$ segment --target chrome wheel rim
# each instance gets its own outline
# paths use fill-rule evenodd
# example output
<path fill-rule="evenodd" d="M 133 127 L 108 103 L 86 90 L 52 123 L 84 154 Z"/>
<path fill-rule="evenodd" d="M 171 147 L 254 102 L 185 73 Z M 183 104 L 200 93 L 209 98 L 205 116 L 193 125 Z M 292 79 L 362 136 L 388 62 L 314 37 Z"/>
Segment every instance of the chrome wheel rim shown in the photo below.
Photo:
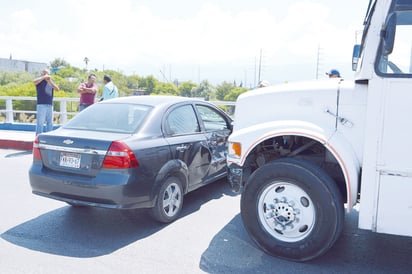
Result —
<path fill-rule="evenodd" d="M 259 197 L 257 208 L 259 221 L 260 221 L 266 231 L 275 238 L 281 241 L 288 242 L 296 242 L 302 240 L 310 234 L 316 222 L 316 210 L 309 196 L 303 189 L 296 185 L 286 182 L 275 181 L 268 185 L 261 193 Z"/>
<path fill-rule="evenodd" d="M 175 216 L 179 209 L 182 202 L 182 195 L 181 190 L 178 184 L 177 183 L 173 183 L 169 185 L 168 186 L 165 191 L 163 197 L 163 211 L 166 216 L 171 217 Z"/>

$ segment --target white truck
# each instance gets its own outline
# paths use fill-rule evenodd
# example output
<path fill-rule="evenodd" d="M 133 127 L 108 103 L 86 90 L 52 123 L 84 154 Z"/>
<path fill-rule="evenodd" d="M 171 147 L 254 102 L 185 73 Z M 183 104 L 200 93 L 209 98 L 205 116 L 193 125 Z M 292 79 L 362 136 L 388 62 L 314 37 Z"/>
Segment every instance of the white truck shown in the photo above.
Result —
<path fill-rule="evenodd" d="M 412 62 L 412 0 L 371 0 L 365 17 L 362 43 L 354 46 L 353 68 L 356 72 L 354 80 L 332 79 L 300 83 L 289 83 L 252 90 L 240 95 L 236 103 L 234 130 L 229 139 L 229 151 L 227 161 L 231 186 L 236 191 L 241 192 L 241 217 L 247 231 L 257 245 L 271 255 L 295 261 L 306 261 L 324 254 L 341 235 L 346 207 L 349 212 L 359 202 L 359 227 L 376 232 L 407 236 L 412 236 L 412 121 Z"/>

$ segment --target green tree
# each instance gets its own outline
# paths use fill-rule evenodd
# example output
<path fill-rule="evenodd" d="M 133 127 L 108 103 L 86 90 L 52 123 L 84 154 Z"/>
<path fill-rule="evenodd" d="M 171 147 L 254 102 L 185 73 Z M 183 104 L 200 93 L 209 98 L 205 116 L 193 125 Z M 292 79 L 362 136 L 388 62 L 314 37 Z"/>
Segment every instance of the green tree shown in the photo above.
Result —
<path fill-rule="evenodd" d="M 61 58 L 56 58 L 50 62 L 50 64 L 51 68 L 56 69 L 58 69 L 64 67 L 70 67 L 70 64 L 63 59 Z"/>
<path fill-rule="evenodd" d="M 0 86 L 0 96 L 19 96 L 36 97 L 36 91 L 35 86 L 32 81 L 23 84 L 9 83 L 10 84 L 4 86 Z M 33 101 L 25 100 L 20 101 L 16 100 L 17 101 L 13 101 L 13 108 L 16 110 L 35 110 L 36 108 L 36 102 L 34 99 Z"/>
<path fill-rule="evenodd" d="M 0 86 L 0 96 L 27 96 L 31 97 L 32 96 L 36 96 L 36 91 L 35 86 L 32 81 L 21 84 L 11 83 L 9 84 L 4 86 Z"/>
<path fill-rule="evenodd" d="M 235 88 L 235 86 L 234 85 L 227 82 L 223 82 L 223 83 L 217 86 L 216 89 L 216 96 L 217 100 L 224 100 L 225 96 L 230 93 L 231 90 Z"/>
<path fill-rule="evenodd" d="M 214 88 L 207 80 L 203 80 L 200 84 L 200 85 L 192 89 L 192 97 L 196 97 L 203 98 L 206 100 L 209 100 L 211 96 L 214 92 Z"/>
<path fill-rule="evenodd" d="M 127 79 L 127 87 L 130 89 L 138 89 L 139 87 L 139 82 L 141 81 L 141 77 L 140 77 L 136 75 L 131 75 L 133 76 L 128 76 Z"/>
<path fill-rule="evenodd" d="M 139 88 L 141 88 L 147 91 L 149 95 L 150 94 L 153 93 L 156 88 L 156 87 L 159 82 L 154 76 L 150 75 L 144 78 L 143 78 L 141 82 L 139 82 Z"/>
<path fill-rule="evenodd" d="M 65 68 L 61 68 L 55 72 L 55 75 L 57 75 L 63 78 L 74 78 L 80 76 L 80 73 L 76 73 L 74 69 L 75 68 L 69 67 L 63 67 Z"/>
<path fill-rule="evenodd" d="M 178 91 L 177 87 L 173 84 L 171 83 L 167 83 L 161 82 L 156 85 L 154 90 L 152 93 L 152 94 L 169 95 L 178 95 Z"/>
<path fill-rule="evenodd" d="M 86 57 L 84 59 L 85 65 L 86 70 L 88 65 L 88 64 L 90 60 L 88 59 L 90 58 Z"/>
<path fill-rule="evenodd" d="M 19 84 L 30 82 L 31 82 L 34 77 L 34 75 L 30 73 L 26 72 L 15 72 L 1 71 L 0 74 L 0 86 L 4 86 L 10 84 L 10 83 Z"/>
<path fill-rule="evenodd" d="M 237 97 L 248 89 L 236 87 L 232 84 L 225 82 L 215 87 L 206 80 L 202 81 L 199 85 L 190 81 L 183 82 L 178 85 L 178 81 L 171 83 L 161 82 L 153 76 L 142 77 L 137 75 L 127 76 L 118 71 L 110 70 L 100 71 L 96 69 L 92 72 L 98 77 L 96 83 L 99 87 L 98 97 L 103 89 L 103 76 L 106 74 L 110 75 L 114 83 L 119 88 L 120 96 L 129 95 L 134 89 L 143 89 L 149 94 L 164 94 L 177 95 L 189 97 L 199 97 L 209 100 L 213 99 L 235 101 Z M 52 77 L 54 82 L 59 86 L 60 91 L 55 91 L 54 97 L 69 97 L 78 98 L 77 88 L 80 83 L 86 81 L 89 71 L 72 66 L 62 59 L 58 58 L 49 63 L 57 69 Z M 25 72 L 0 72 L 0 96 L 19 96 L 36 97 L 36 90 L 32 80 L 39 76 Z M 15 110 L 34 110 L 36 101 L 18 101 L 12 103 Z M 0 107 L 4 108 L 5 102 L 0 102 Z"/>
<path fill-rule="evenodd" d="M 192 89 L 196 87 L 197 85 L 191 81 L 181 82 L 178 88 L 178 95 L 185 97 L 191 97 L 192 91 Z"/>
<path fill-rule="evenodd" d="M 232 89 L 231 90 L 224 98 L 225 101 L 236 101 L 237 97 L 241 94 L 247 91 L 248 89 L 246 88 L 236 87 Z"/>
<path fill-rule="evenodd" d="M 60 89 L 61 90 L 67 93 L 72 93 L 77 94 L 77 87 L 79 86 L 80 82 L 81 81 L 77 78 L 69 77 L 65 78 L 57 74 L 53 76 L 52 77 L 53 80 Z M 67 96 L 70 97 L 72 96 Z"/>

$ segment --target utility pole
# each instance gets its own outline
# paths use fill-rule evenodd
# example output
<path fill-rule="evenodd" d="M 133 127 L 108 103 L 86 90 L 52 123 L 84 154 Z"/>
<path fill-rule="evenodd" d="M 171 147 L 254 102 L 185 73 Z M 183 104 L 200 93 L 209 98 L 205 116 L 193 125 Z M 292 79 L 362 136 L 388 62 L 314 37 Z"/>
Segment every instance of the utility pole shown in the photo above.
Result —
<path fill-rule="evenodd" d="M 319 77 L 320 61 L 321 49 L 320 45 L 318 45 L 317 54 L 316 70 L 316 79 L 320 78 Z"/>
<path fill-rule="evenodd" d="M 256 80 L 257 70 L 256 72 L 257 68 L 256 61 L 256 57 L 255 55 L 254 62 L 254 80 L 253 87 L 256 87 L 257 85 Z"/>
<path fill-rule="evenodd" d="M 261 79 L 261 74 L 262 58 L 262 47 L 260 50 L 259 64 L 258 73 L 258 83 L 260 83 Z"/>
<path fill-rule="evenodd" d="M 163 81 L 166 82 L 168 82 L 167 78 L 165 74 L 165 65 L 163 65 L 163 69 L 160 69 L 160 72 L 163 77 Z"/>
<path fill-rule="evenodd" d="M 200 86 L 200 64 L 198 64 L 198 82 Z"/>

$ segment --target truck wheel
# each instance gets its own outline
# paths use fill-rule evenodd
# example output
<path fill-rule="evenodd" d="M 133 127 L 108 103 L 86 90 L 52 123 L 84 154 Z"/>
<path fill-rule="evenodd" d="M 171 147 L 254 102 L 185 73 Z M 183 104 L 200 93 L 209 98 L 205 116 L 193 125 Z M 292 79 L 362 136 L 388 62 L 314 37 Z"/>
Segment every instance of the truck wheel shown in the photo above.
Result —
<path fill-rule="evenodd" d="M 154 219 L 160 222 L 165 223 L 169 223 L 177 219 L 181 211 L 183 204 L 183 192 L 180 180 L 175 177 L 168 177 L 165 181 L 160 189 L 155 206 L 151 210 L 151 214 Z"/>
<path fill-rule="evenodd" d="M 306 261 L 317 257 L 323 254 L 332 246 L 339 236 L 343 228 L 344 211 L 342 197 L 334 181 L 320 168 L 302 160 L 287 158 L 271 162 L 255 171 L 249 179 L 241 198 L 241 216 L 247 231 L 256 244 L 270 255 L 296 261 Z"/>

